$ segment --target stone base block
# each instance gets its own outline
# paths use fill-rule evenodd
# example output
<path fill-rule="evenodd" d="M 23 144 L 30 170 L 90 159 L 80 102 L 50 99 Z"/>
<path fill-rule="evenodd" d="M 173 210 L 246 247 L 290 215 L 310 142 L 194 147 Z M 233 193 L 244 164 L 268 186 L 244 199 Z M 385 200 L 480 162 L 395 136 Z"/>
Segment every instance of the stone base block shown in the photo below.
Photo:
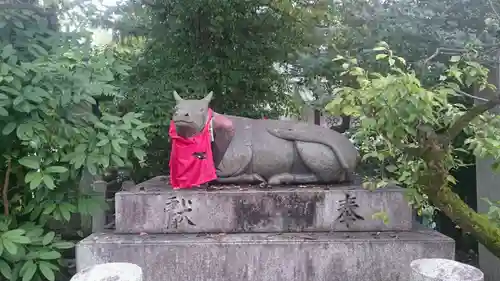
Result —
<path fill-rule="evenodd" d="M 414 231 L 412 232 L 387 233 L 351 232 L 266 234 L 221 234 L 215 235 L 177 234 L 143 235 L 95 234 L 86 238 L 79 243 L 76 250 L 77 269 L 80 270 L 96 264 L 112 262 L 127 262 L 139 265 L 143 270 L 145 281 L 272 281 L 408 281 L 410 276 L 410 262 L 422 258 L 454 259 L 454 243 L 452 239 L 432 231 Z"/>
<path fill-rule="evenodd" d="M 238 188 L 210 191 L 204 189 L 151 191 L 125 191 L 116 193 L 116 233 L 210 233 L 275 232 L 374 231 L 409 231 L 412 225 L 412 214 L 411 209 L 404 197 L 404 190 L 398 188 L 382 189 L 370 191 L 357 186 L 344 186 L 316 187 L 309 186 L 305 187 L 263 189 L 251 188 Z"/>

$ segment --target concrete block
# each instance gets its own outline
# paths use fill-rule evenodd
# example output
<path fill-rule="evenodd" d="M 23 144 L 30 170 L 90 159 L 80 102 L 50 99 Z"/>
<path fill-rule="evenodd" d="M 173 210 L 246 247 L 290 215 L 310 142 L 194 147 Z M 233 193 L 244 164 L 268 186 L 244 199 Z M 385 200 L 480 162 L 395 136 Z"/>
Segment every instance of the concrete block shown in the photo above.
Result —
<path fill-rule="evenodd" d="M 435 258 L 454 259 L 454 241 L 436 232 L 427 231 L 371 233 L 367 232 L 295 233 L 273 234 L 258 233 L 250 234 L 210 234 L 206 235 L 184 234 L 139 235 L 129 234 L 94 234 L 81 241 L 76 248 L 77 270 L 102 263 L 115 262 L 127 262 L 136 264 L 143 269 L 144 281 L 177 281 L 181 280 L 198 281 L 387 281 L 408 281 L 411 273 L 410 263 L 414 260 L 424 258 Z"/>
<path fill-rule="evenodd" d="M 412 214 L 411 209 L 404 197 L 404 190 L 399 188 L 371 191 L 356 187 L 345 186 L 327 189 L 321 187 L 260 189 L 232 189 L 212 191 L 201 189 L 168 191 L 120 192 L 116 194 L 116 233 L 221 233 L 261 232 L 342 231 L 406 231 L 412 228 Z M 372 215 L 382 212 L 387 218 L 386 224 L 381 218 Z M 348 204 L 344 204 L 347 197 Z"/>

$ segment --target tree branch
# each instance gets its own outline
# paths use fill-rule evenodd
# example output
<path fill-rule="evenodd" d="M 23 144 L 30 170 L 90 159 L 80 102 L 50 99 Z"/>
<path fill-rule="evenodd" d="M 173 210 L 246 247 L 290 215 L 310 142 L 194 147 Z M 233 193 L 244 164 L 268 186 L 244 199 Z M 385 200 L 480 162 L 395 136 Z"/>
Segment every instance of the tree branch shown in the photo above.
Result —
<path fill-rule="evenodd" d="M 497 99 L 490 100 L 482 104 L 476 105 L 470 109 L 455 121 L 452 126 L 450 126 L 448 130 L 444 133 L 446 140 L 448 143 L 457 137 L 463 129 L 467 127 L 470 122 L 478 116 L 486 112 L 487 111 L 492 109 L 498 105 L 500 105 L 500 97 L 495 98 Z"/>
<path fill-rule="evenodd" d="M 432 60 L 440 54 L 445 53 L 451 53 L 449 54 L 456 53 L 462 53 L 468 51 L 465 49 L 460 49 L 448 48 L 440 47 L 436 49 L 434 53 L 423 61 L 423 65 L 424 67 Z"/>
<path fill-rule="evenodd" d="M 489 3 L 492 10 L 495 14 L 496 15 L 498 20 L 500 20 L 500 15 L 497 11 L 492 1 L 490 0 L 488 0 Z"/>
<path fill-rule="evenodd" d="M 484 102 L 488 102 L 489 100 L 485 98 L 480 97 L 466 93 L 466 92 L 459 90 L 455 90 L 459 93 L 463 95 L 472 99 Z"/>
<path fill-rule="evenodd" d="M 5 175 L 2 193 L 2 197 L 4 208 L 4 215 L 7 216 L 9 215 L 9 207 L 8 194 L 8 190 L 10 178 L 11 171 L 12 169 L 11 164 L 11 160 L 9 157 L 7 165 L 7 169 L 5 173 Z"/>

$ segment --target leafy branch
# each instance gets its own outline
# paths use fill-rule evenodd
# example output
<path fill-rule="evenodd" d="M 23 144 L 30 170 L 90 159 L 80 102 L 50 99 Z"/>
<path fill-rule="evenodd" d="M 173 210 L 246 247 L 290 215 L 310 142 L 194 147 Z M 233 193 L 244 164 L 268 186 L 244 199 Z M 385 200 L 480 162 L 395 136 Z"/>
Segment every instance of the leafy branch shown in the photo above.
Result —
<path fill-rule="evenodd" d="M 476 105 L 470 109 L 456 120 L 451 127 L 449 127 L 445 134 L 447 137 L 447 141 L 449 142 L 455 139 L 464 129 L 470 125 L 470 122 L 482 114 L 492 109 L 500 104 L 500 96 L 499 98 L 487 101 L 487 102 L 482 104 Z"/>
<path fill-rule="evenodd" d="M 449 171 L 465 165 L 456 154 L 464 148 L 454 146 L 453 140 L 463 131 L 469 132 L 464 147 L 477 157 L 492 156 L 500 162 L 500 118 L 487 114 L 487 111 L 500 104 L 500 96 L 494 99 L 467 109 L 463 105 L 450 102 L 450 98 L 462 95 L 461 89 L 475 86 L 481 89 L 494 88 L 488 81 L 488 70 L 476 62 L 470 60 L 471 55 L 453 56 L 438 83 L 430 88 L 424 87 L 413 71 L 409 70 L 404 59 L 394 55 L 385 42 L 374 48 L 377 60 L 389 65 L 389 70 L 385 73 L 376 73 L 367 71 L 359 66 L 355 60 L 340 58 L 336 61 L 342 64 L 346 75 L 355 78 L 358 84 L 354 87 L 339 87 L 335 92 L 335 98 L 326 108 L 334 114 L 342 113 L 356 116 L 361 122 L 354 135 L 359 144 L 365 160 L 373 158 L 385 164 L 385 172 L 378 175 L 376 186 L 382 186 L 392 182 L 407 188 L 410 195 L 410 202 L 420 209 L 427 206 L 429 201 L 443 212 L 459 226 L 473 235 L 495 255 L 500 256 L 500 228 L 484 214 L 479 214 L 473 210 L 449 187 L 456 183 Z"/>

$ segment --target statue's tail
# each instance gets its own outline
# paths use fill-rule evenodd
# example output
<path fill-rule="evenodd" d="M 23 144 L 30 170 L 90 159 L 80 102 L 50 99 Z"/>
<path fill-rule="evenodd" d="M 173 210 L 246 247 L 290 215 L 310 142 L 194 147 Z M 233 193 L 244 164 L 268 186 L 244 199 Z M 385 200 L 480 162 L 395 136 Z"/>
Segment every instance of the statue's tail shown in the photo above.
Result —
<path fill-rule="evenodd" d="M 322 144 L 330 148 L 335 153 L 340 164 L 346 171 L 353 173 L 360 159 L 358 151 L 347 137 L 333 130 L 314 125 L 296 123 L 296 124 L 287 123 L 285 124 L 279 125 L 273 128 L 268 128 L 268 132 L 276 137 L 292 141 L 299 141 L 317 143 Z"/>

